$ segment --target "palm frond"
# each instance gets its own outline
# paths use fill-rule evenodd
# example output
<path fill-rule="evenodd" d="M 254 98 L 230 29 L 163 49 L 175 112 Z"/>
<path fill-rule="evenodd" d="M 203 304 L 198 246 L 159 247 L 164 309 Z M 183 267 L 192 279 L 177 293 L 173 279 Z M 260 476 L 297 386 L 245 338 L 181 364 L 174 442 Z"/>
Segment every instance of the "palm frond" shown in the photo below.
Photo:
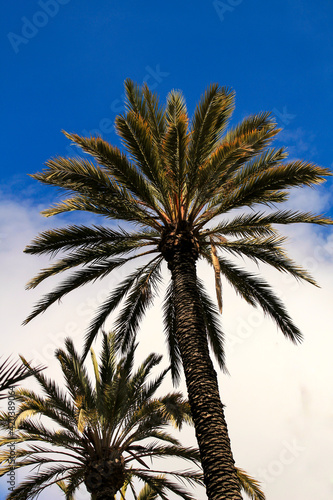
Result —
<path fill-rule="evenodd" d="M 58 481 L 56 484 L 58 485 L 60 489 L 64 492 L 66 499 L 67 500 L 75 500 L 73 493 L 73 491 L 70 491 L 70 485 L 64 481 Z"/>
<path fill-rule="evenodd" d="M 290 273 L 295 279 L 304 280 L 313 285 L 318 286 L 310 274 L 300 266 L 296 265 L 292 260 L 287 257 L 280 244 L 285 241 L 285 238 L 273 236 L 267 238 L 246 239 L 234 241 L 225 241 L 218 246 L 222 249 L 236 255 L 245 256 L 258 263 L 259 261 L 268 264 L 281 272 Z"/>
<path fill-rule="evenodd" d="M 64 417 L 65 414 L 70 421 L 74 417 L 73 408 L 65 392 L 63 392 L 55 382 L 47 378 L 44 374 L 40 373 L 35 373 L 34 376 L 43 390 L 47 397 L 47 399 L 51 399 L 53 403 L 53 408 L 57 411 L 61 412 Z M 16 393 L 16 398 L 23 401 L 27 398 L 34 400 L 39 397 L 34 393 L 35 392 L 20 388 Z M 20 356 L 22 363 L 26 366 L 31 370 L 31 366 L 26 360 L 23 356 Z"/>
<path fill-rule="evenodd" d="M 206 90 L 195 110 L 192 122 L 191 131 L 191 141 L 189 148 L 188 156 L 190 165 L 189 177 L 190 193 L 193 197 L 193 188 L 196 184 L 196 179 L 198 171 L 215 148 L 220 140 L 223 132 L 230 118 L 234 108 L 234 92 L 224 87 L 220 88 L 217 84 L 212 84 Z"/>
<path fill-rule="evenodd" d="M 218 311 L 206 291 L 203 281 L 198 279 L 198 290 L 201 306 L 201 312 L 204 322 L 206 330 L 208 341 L 216 359 L 221 369 L 227 372 L 225 360 L 224 347 L 224 335 L 221 329 Z"/>
<path fill-rule="evenodd" d="M 22 482 L 7 496 L 7 500 L 23 500 L 27 498 L 33 499 L 38 497 L 43 490 L 48 487 L 52 485 L 57 483 L 61 477 L 67 479 L 67 475 L 64 476 L 67 471 L 67 465 L 59 465 L 57 466 L 49 467 L 46 472 L 39 472 L 36 474 L 30 475 L 28 479 Z"/>
<path fill-rule="evenodd" d="M 234 264 L 227 260 L 219 258 L 222 273 L 239 295 L 245 299 L 251 306 L 260 306 L 266 314 L 268 314 L 275 322 L 284 335 L 296 344 L 302 340 L 302 335 L 299 329 L 295 326 L 282 302 L 273 292 L 271 288 L 266 281 L 259 277 L 242 269 L 237 268 Z"/>
<path fill-rule="evenodd" d="M 96 281 L 96 280 L 106 276 L 117 267 L 119 267 L 130 259 L 118 259 L 120 260 L 108 261 L 93 265 L 87 267 L 77 271 L 66 279 L 52 291 L 44 296 L 35 306 L 31 314 L 26 319 L 22 324 L 26 324 L 29 322 L 39 314 L 46 311 L 52 304 L 60 300 L 65 295 L 83 285 L 87 283 Z M 28 287 L 33 287 L 34 283 L 32 279 Z M 52 268 L 50 268 L 50 273 L 52 273 Z M 35 279 L 40 279 L 40 276 Z"/>
<path fill-rule="evenodd" d="M 94 409 L 96 405 L 96 400 L 93 387 L 90 381 L 88 373 L 82 361 L 82 359 L 75 349 L 73 342 L 70 338 L 65 338 L 65 344 L 68 354 L 62 349 L 57 349 L 55 352 L 55 356 L 60 362 L 65 380 L 67 389 L 78 411 L 82 408 L 87 410 Z"/>
<path fill-rule="evenodd" d="M 3 393 L 9 389 L 13 389 L 16 385 L 25 379 L 31 376 L 36 374 L 46 368 L 41 365 L 33 369 L 30 368 L 12 361 L 11 361 L 9 356 L 0 365 L 0 399 L 4 399 L 9 396 Z"/>
<path fill-rule="evenodd" d="M 220 313 L 222 313 L 222 292 L 221 275 L 221 271 L 218 259 L 216 246 L 214 241 L 212 237 L 210 237 L 211 255 L 212 263 L 214 268 L 215 280 L 215 286 L 218 305 Z"/>
<path fill-rule="evenodd" d="M 24 252 L 36 255 L 50 254 L 53 258 L 59 251 L 68 251 L 80 248 L 94 248 L 97 252 L 99 245 L 131 242 L 140 242 L 153 244 L 159 236 L 158 232 L 154 230 L 144 230 L 135 233 L 133 232 L 130 233 L 121 228 L 116 231 L 110 227 L 100 226 L 85 226 L 71 225 L 64 228 L 58 228 L 42 232 L 25 248 Z"/>
<path fill-rule="evenodd" d="M 232 209 L 255 204 L 269 203 L 271 195 L 277 192 L 288 189 L 292 187 L 309 186 L 322 183 L 330 173 L 328 169 L 309 163 L 300 161 L 296 161 L 269 168 L 259 173 L 244 178 L 244 172 L 239 175 L 234 177 L 231 185 L 230 192 L 216 197 L 210 204 L 217 206 L 221 213 Z"/>
<path fill-rule="evenodd" d="M 80 266 L 91 269 L 99 265 L 103 266 L 110 267 L 110 272 L 116 268 L 126 263 L 143 255 L 152 254 L 158 251 L 153 248 L 149 250 L 152 244 L 151 242 L 144 243 L 130 239 L 110 244 L 105 243 L 99 245 L 95 248 L 80 248 L 67 254 L 68 256 L 53 263 L 50 267 L 42 269 L 35 277 L 26 284 L 26 289 L 35 288 L 43 281 L 49 277 Z M 148 247 L 146 251 L 139 253 L 136 251 Z M 120 255 L 129 255 L 125 258 L 120 258 Z M 119 257 L 111 261 L 112 257 Z"/>
<path fill-rule="evenodd" d="M 226 134 L 221 142 L 206 163 L 200 168 L 196 185 L 197 192 L 196 201 L 191 209 L 190 219 L 193 221 L 210 199 L 210 206 L 215 206 L 224 195 L 230 184 L 235 173 L 254 156 L 256 156 L 271 140 L 278 131 L 268 112 L 259 114 L 246 118 L 240 125 Z M 206 217 L 205 213 L 202 217 Z"/>
<path fill-rule="evenodd" d="M 133 469 L 133 476 L 136 476 L 149 486 L 162 500 L 168 500 L 169 496 L 164 493 L 165 490 L 169 491 L 179 496 L 185 500 L 194 500 L 194 497 L 183 487 L 179 484 L 173 482 L 166 478 L 160 479 L 161 473 L 157 476 L 146 472 Z M 172 474 L 177 478 L 202 484 L 202 476 L 195 477 L 195 473 L 188 472 L 183 474 Z"/>
<path fill-rule="evenodd" d="M 203 237 L 214 235 L 218 237 L 231 236 L 247 238 L 272 236 L 277 232 L 271 224 L 282 224 L 284 225 L 296 223 L 312 223 L 322 225 L 332 224 L 332 219 L 323 215 L 317 215 L 307 212 L 303 212 L 284 210 L 268 213 L 261 212 L 246 214 L 241 214 L 235 217 L 231 220 L 222 221 L 214 227 L 201 232 Z"/>
<path fill-rule="evenodd" d="M 174 307 L 174 292 L 172 279 L 170 281 L 165 296 L 163 306 L 163 314 L 164 332 L 166 336 L 166 339 L 170 364 L 172 380 L 175 386 L 179 385 L 180 380 L 182 361 L 176 334 L 176 315 Z"/>
<path fill-rule="evenodd" d="M 250 476 L 244 471 L 241 469 L 237 468 L 237 473 L 239 480 L 241 484 L 241 487 L 244 491 L 251 499 L 252 500 L 265 500 L 265 496 L 263 492 L 260 488 L 260 483 L 256 480 Z"/>
<path fill-rule="evenodd" d="M 139 200 L 147 204 L 152 208 L 157 209 L 155 198 L 156 193 L 148 182 L 144 178 L 137 169 L 118 148 L 114 147 L 99 137 L 84 138 L 77 135 L 64 132 L 65 135 L 76 144 L 77 144 L 87 153 L 93 156 L 109 176 L 110 174 L 115 180 L 119 182 Z"/>
<path fill-rule="evenodd" d="M 173 108 L 177 108 L 174 102 L 171 110 L 167 109 L 167 114 L 172 112 L 176 115 L 172 117 L 171 116 L 169 125 L 163 141 L 163 154 L 165 163 L 167 166 L 168 173 L 173 183 L 173 195 L 174 200 L 173 202 L 174 212 L 173 221 L 183 217 L 185 200 L 185 182 L 187 171 L 187 146 L 189 141 L 188 128 L 188 118 L 186 111 L 182 110 L 182 112 L 178 117 L 178 109 L 174 110 Z"/>
<path fill-rule="evenodd" d="M 99 330 L 103 325 L 107 318 L 115 309 L 119 305 L 122 300 L 130 291 L 133 286 L 138 283 L 144 272 L 148 278 L 149 272 L 149 268 L 154 265 L 155 260 L 161 262 L 161 258 L 158 256 L 150 261 L 149 263 L 140 267 L 120 284 L 109 296 L 99 308 L 96 315 L 91 322 L 85 336 L 84 357 L 85 358 Z"/>
<path fill-rule="evenodd" d="M 124 117 L 120 115 L 116 117 L 116 127 L 117 131 L 127 148 L 130 154 L 139 166 L 147 179 L 157 189 L 160 187 L 160 174 L 158 170 L 158 164 L 156 150 L 152 138 L 148 124 L 141 116 L 129 111 Z"/>
<path fill-rule="evenodd" d="M 125 352 L 135 336 L 140 321 L 148 307 L 152 304 L 158 288 L 158 285 L 161 281 L 160 269 L 162 261 L 162 256 L 152 260 L 150 265 L 146 266 L 141 275 L 136 281 L 133 286 L 116 321 L 115 328 L 117 332 L 116 340 L 117 346 L 123 352 Z"/>

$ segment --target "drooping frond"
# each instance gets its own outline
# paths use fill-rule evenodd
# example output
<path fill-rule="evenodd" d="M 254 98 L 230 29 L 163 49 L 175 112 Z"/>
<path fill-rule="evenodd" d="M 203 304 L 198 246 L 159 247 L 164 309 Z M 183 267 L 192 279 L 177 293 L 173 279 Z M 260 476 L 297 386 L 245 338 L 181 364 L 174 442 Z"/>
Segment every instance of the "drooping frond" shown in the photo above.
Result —
<path fill-rule="evenodd" d="M 208 341 L 216 359 L 221 369 L 227 372 L 225 361 L 224 347 L 223 344 L 224 336 L 221 328 L 219 315 L 215 305 L 210 298 L 205 289 L 204 283 L 198 279 L 198 287 L 197 287 L 200 299 L 201 307 L 201 313 L 205 324 Z"/>
<path fill-rule="evenodd" d="M 222 292 L 221 275 L 221 271 L 218 259 L 216 246 L 214 240 L 212 236 L 210 236 L 211 257 L 214 270 L 215 278 L 215 285 L 217 300 L 219 308 L 220 313 L 222 313 Z"/>
<path fill-rule="evenodd" d="M 285 241 L 285 238 L 271 236 L 268 238 L 251 238 L 233 241 L 227 241 L 217 245 L 222 249 L 236 255 L 245 256 L 258 263 L 259 261 L 268 264 L 281 272 L 285 272 L 291 274 L 294 278 L 304 280 L 316 286 L 317 284 L 308 272 L 301 267 L 295 264 L 292 260 L 287 257 L 281 247 L 281 243 Z"/>
<path fill-rule="evenodd" d="M 43 490 L 50 486 L 57 483 L 61 474 L 63 476 L 67 469 L 67 465 L 58 464 L 48 468 L 46 472 L 41 473 L 40 471 L 36 474 L 30 475 L 28 480 L 27 479 L 21 483 L 7 496 L 7 500 L 23 500 L 28 498 L 33 499 L 37 498 Z M 64 477 L 67 479 L 68 475 Z"/>
<path fill-rule="evenodd" d="M 89 282 L 93 282 L 108 275 L 114 269 L 124 264 L 124 263 L 130 259 L 119 259 L 121 260 L 108 261 L 84 268 L 74 273 L 62 282 L 55 290 L 44 296 L 40 302 L 35 307 L 31 314 L 26 319 L 23 324 L 26 324 L 39 314 L 45 311 L 48 307 L 68 293 Z"/>
<path fill-rule="evenodd" d="M 103 325 L 107 318 L 115 309 L 126 295 L 131 292 L 131 288 L 138 284 L 138 289 L 139 294 L 137 297 L 139 308 L 131 312 L 134 314 L 132 320 L 136 321 L 140 319 L 140 311 L 143 306 L 144 310 L 150 303 L 150 291 L 146 297 L 144 296 L 145 290 L 150 290 L 149 280 L 152 274 L 154 279 L 155 268 L 158 275 L 158 267 L 162 260 L 160 256 L 157 256 L 147 264 L 142 266 L 139 268 L 127 278 L 116 288 L 113 291 L 99 308 L 96 315 L 93 319 L 86 333 L 84 352 L 84 357 L 86 356 L 99 330 Z M 122 346 L 122 341 L 119 335 L 119 345 L 117 341 L 117 345 Z M 148 280 L 148 284 L 144 280 L 143 275 Z M 140 291 L 143 291 L 142 296 L 140 296 Z"/>
<path fill-rule="evenodd" d="M 241 487 L 244 491 L 250 498 L 252 500 L 265 500 L 265 496 L 263 492 L 260 488 L 260 483 L 256 480 L 250 476 L 244 471 L 241 469 L 237 468 L 237 473 L 239 480 L 241 484 Z"/>
<path fill-rule="evenodd" d="M 260 306 L 275 322 L 285 336 L 295 343 L 302 341 L 302 335 L 299 329 L 295 326 L 281 301 L 273 292 L 271 288 L 264 279 L 237 267 L 231 262 L 221 257 L 219 260 L 222 272 L 231 285 L 241 297 L 243 297 L 251 306 Z"/>
<path fill-rule="evenodd" d="M 181 372 L 181 357 L 178 343 L 176 333 L 176 318 L 174 306 L 174 293 L 173 284 L 172 280 L 170 280 L 165 296 L 164 300 L 163 309 L 163 314 L 164 332 L 166 336 L 166 341 L 167 345 L 173 384 L 177 386 L 179 384 Z"/>
<path fill-rule="evenodd" d="M 184 399 L 183 395 L 179 392 L 177 393 L 173 392 L 159 399 L 159 410 L 162 414 L 162 418 L 169 422 L 172 422 L 177 429 L 181 430 L 184 423 L 192 424 L 192 420 L 190 406 L 187 400 Z"/>
<path fill-rule="evenodd" d="M 163 479 L 163 482 L 159 480 L 155 477 L 149 476 L 147 472 L 142 470 L 135 469 L 135 476 L 136 476 L 147 484 L 149 485 L 149 487 L 159 495 L 162 500 L 168 500 L 169 497 L 163 492 L 167 490 L 179 496 L 185 500 L 194 500 L 194 498 L 180 483 L 176 483 L 166 478 Z M 194 484 L 202 484 L 203 482 L 202 475 L 193 471 L 187 472 L 171 473 L 175 478 L 183 480 L 185 479 L 190 482 Z M 157 473 L 162 474 L 162 471 L 156 471 Z"/>
<path fill-rule="evenodd" d="M 201 318 L 203 322 L 209 343 L 220 367 L 226 371 L 223 342 L 223 334 L 221 329 L 218 311 L 206 291 L 203 282 L 197 279 L 197 287 L 201 308 Z M 164 331 L 166 335 L 172 377 L 174 385 L 178 385 L 181 372 L 181 360 L 179 348 L 176 335 L 176 330 L 173 291 L 173 284 L 171 280 L 167 289 L 163 306 L 164 322 Z"/>
<path fill-rule="evenodd" d="M 141 320 L 147 309 L 153 302 L 158 290 L 158 286 L 161 281 L 160 269 L 163 258 L 159 257 L 151 261 L 151 265 L 146 266 L 140 276 L 133 285 L 131 290 L 117 319 L 115 326 L 117 333 L 116 344 L 120 347 L 122 352 L 125 352 L 132 341 Z"/>

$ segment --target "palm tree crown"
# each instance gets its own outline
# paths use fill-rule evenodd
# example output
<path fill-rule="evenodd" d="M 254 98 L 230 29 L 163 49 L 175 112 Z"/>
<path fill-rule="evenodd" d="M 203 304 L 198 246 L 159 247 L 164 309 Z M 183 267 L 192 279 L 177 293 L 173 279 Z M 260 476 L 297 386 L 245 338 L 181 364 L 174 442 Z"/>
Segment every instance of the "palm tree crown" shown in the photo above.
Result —
<path fill-rule="evenodd" d="M 46 170 L 31 176 L 42 182 L 60 187 L 74 195 L 41 213 L 47 216 L 75 210 L 89 211 L 111 220 L 120 220 L 140 226 L 137 232 L 103 226 L 73 226 L 43 232 L 25 249 L 29 254 L 54 254 L 65 250 L 68 255 L 43 271 L 27 285 L 32 289 L 47 277 L 79 266 L 83 266 L 41 301 L 26 321 L 30 320 L 69 292 L 84 284 L 105 276 L 130 260 L 150 254 L 152 259 L 127 278 L 110 296 L 100 308 L 87 333 L 86 352 L 109 314 L 128 296 L 117 322 L 117 343 L 125 350 L 131 341 L 141 317 L 152 301 L 155 289 L 160 280 L 161 264 L 164 258 L 171 268 L 176 246 L 188 246 L 195 257 L 204 258 L 215 269 L 218 301 L 221 310 L 220 273 L 250 305 L 258 305 L 271 316 L 285 335 L 293 341 L 300 341 L 301 334 L 288 315 L 282 304 L 264 280 L 238 267 L 226 258 L 227 254 L 250 258 L 258 263 L 263 262 L 298 279 L 314 282 L 307 272 L 288 259 L 281 247 L 284 239 L 278 236 L 273 224 L 309 223 L 324 224 L 332 223 L 326 216 L 287 211 L 260 212 L 256 211 L 220 220 L 213 226 L 209 224 L 214 218 L 241 207 L 272 206 L 288 199 L 288 188 L 322 183 L 329 170 L 303 161 L 284 162 L 288 153 L 282 148 L 277 149 L 268 147 L 279 130 L 269 113 L 262 113 L 246 118 L 241 124 L 226 132 L 226 127 L 234 108 L 234 92 L 213 84 L 203 96 L 190 124 L 183 96 L 175 90 L 169 94 L 165 109 L 160 106 L 156 95 L 145 86 L 141 89 L 129 80 L 125 84 L 128 112 L 116 118 L 116 129 L 129 153 L 130 159 L 100 138 L 84 138 L 74 134 L 64 134 L 96 160 L 97 165 L 87 160 L 59 157 L 48 162 Z M 220 335 L 213 306 L 200 283 L 204 322 L 215 354 L 222 367 L 224 362 Z M 165 306 L 166 323 L 174 378 L 178 375 L 177 343 L 172 330 L 172 289 L 168 290 Z"/>
<path fill-rule="evenodd" d="M 26 323 L 72 290 L 101 278 L 134 259 L 146 256 L 151 260 L 142 264 L 116 287 L 99 308 L 86 333 L 85 353 L 110 314 L 121 305 L 116 324 L 116 344 L 124 353 L 131 344 L 142 316 L 151 304 L 160 281 L 162 261 L 166 261 L 171 274 L 171 279 L 164 302 L 164 319 L 173 379 L 178 381 L 182 362 L 204 471 L 208 497 L 212 499 L 241 498 L 219 395 L 216 375 L 209 354 L 209 343 L 220 366 L 224 368 L 223 336 L 218 319 L 218 311 L 196 274 L 196 261 L 203 258 L 214 269 L 218 306 L 222 311 L 221 276 L 251 305 L 260 307 L 274 320 L 285 336 L 295 342 L 301 341 L 301 333 L 288 314 L 283 304 L 263 278 L 236 265 L 227 255 L 245 257 L 314 284 L 313 277 L 287 257 L 282 248 L 283 240 L 275 229 L 276 224 L 306 223 L 327 224 L 332 221 L 322 215 L 275 209 L 276 205 L 288 199 L 290 188 L 320 184 L 329 173 L 328 169 L 300 160 L 288 162 L 286 149 L 272 147 L 272 141 L 279 131 L 270 113 L 260 113 L 244 119 L 239 125 L 226 130 L 234 107 L 234 93 L 229 89 L 213 84 L 206 90 L 190 121 L 182 93 L 171 91 L 164 107 L 146 85 L 141 88 L 128 79 L 125 84 L 127 111 L 116 118 L 116 129 L 129 156 L 98 137 L 83 138 L 75 134 L 64 134 L 95 160 L 58 157 L 47 162 L 46 169 L 32 176 L 41 182 L 59 187 L 71 196 L 43 212 L 47 216 L 78 210 L 91 212 L 111 221 L 121 221 L 127 225 L 116 228 L 113 224 L 89 226 L 75 225 L 43 232 L 26 249 L 27 253 L 56 255 L 60 250 L 65 253 L 60 259 L 39 273 L 27 286 L 33 288 L 50 276 L 69 270 L 74 270 L 64 281 L 38 303 Z M 232 213 L 236 209 L 246 209 L 243 213 Z M 262 204 L 266 210 L 257 209 Z"/>
<path fill-rule="evenodd" d="M 180 483 L 186 481 L 190 484 L 203 482 L 201 469 L 168 472 L 151 468 L 150 459 L 168 457 L 185 459 L 196 466 L 199 462 L 199 453 L 195 448 L 183 447 L 178 440 L 164 429 L 170 422 L 180 429 L 184 422 L 191 422 L 189 405 L 177 391 L 158 398 L 155 394 L 165 377 L 166 369 L 153 380 L 149 376 L 153 368 L 160 363 L 161 357 L 153 354 L 147 357 L 137 370 L 133 370 L 135 346 L 131 346 L 129 353 L 117 361 L 114 349 L 113 336 L 104 336 L 99 364 L 93 351 L 94 381 L 93 385 L 87 372 L 71 341 L 66 339 L 66 351 L 60 349 L 56 352 L 66 383 L 67 395 L 52 381 L 48 380 L 41 374 L 34 375 L 46 396 L 41 396 L 31 390 L 17 389 L 15 397 L 20 404 L 16 416 L 14 437 L 3 437 L 0 442 L 3 447 L 1 458 L 2 467 L 1 476 L 11 470 L 9 443 L 28 443 L 28 447 L 16 449 L 15 468 L 40 466 L 37 474 L 30 472 L 27 478 L 8 495 L 8 500 L 33 498 L 50 485 L 58 483 L 69 499 L 83 481 L 94 500 L 114 499 L 116 492 L 121 489 L 126 481 L 136 497 L 133 479 L 137 478 L 149 486 L 154 493 L 165 499 L 170 491 L 187 500 L 193 498 Z M 0 419 L 2 429 L 8 428 L 9 414 L 2 412 Z M 45 425 L 48 418 L 55 424 L 56 428 Z"/>

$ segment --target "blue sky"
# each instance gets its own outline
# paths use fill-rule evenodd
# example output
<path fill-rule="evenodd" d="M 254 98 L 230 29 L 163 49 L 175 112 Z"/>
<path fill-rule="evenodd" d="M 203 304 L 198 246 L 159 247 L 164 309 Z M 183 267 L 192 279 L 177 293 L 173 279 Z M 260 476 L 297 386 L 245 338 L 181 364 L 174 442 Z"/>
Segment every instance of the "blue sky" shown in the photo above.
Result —
<path fill-rule="evenodd" d="M 171 88 L 183 89 L 190 112 L 208 84 L 214 82 L 232 87 L 236 92 L 236 109 L 233 121 L 238 121 L 246 115 L 263 110 L 273 111 L 280 125 L 288 132 L 285 143 L 295 148 L 298 140 L 304 151 L 294 151 L 310 160 L 328 166 L 332 163 L 330 119 L 332 114 L 333 46 L 332 30 L 333 4 L 328 0 L 317 3 L 309 1 L 250 1 L 246 0 L 161 2 L 152 1 L 138 2 L 125 0 L 121 2 L 74 0 L 32 1 L 18 0 L 4 4 L 0 22 L 1 38 L 1 56 L 4 75 L 1 81 L 2 151 L 1 186 L 5 193 L 21 196 L 30 186 L 32 198 L 41 188 L 25 174 L 39 170 L 47 158 L 59 154 L 69 154 L 68 140 L 59 133 L 63 129 L 80 133 L 98 132 L 113 143 L 117 142 L 112 123 L 121 106 L 124 79 L 128 77 L 140 83 L 145 80 L 158 91 L 163 99 Z"/>
<path fill-rule="evenodd" d="M 231 87 L 237 92 L 234 124 L 247 115 L 261 111 L 272 111 L 282 129 L 278 145 L 287 145 L 292 157 L 298 157 L 329 167 L 333 165 L 332 145 L 333 79 L 333 3 L 329 0 L 314 2 L 310 0 L 264 0 L 178 1 L 158 2 L 154 1 L 60 0 L 16 0 L 3 3 L 0 21 L 0 46 L 3 76 L 0 82 L 1 121 L 0 216 L 0 247 L 5 287 L 2 304 L 8 317 L 9 332 L 19 331 L 22 317 L 16 318 L 13 296 L 28 310 L 32 303 L 23 292 L 24 283 L 41 265 L 21 256 L 23 247 L 35 233 L 51 224 L 38 218 L 38 208 L 54 198 L 55 192 L 38 184 L 26 175 L 40 170 L 47 159 L 57 155 L 70 155 L 72 150 L 67 139 L 61 133 L 62 129 L 84 135 L 99 134 L 112 143 L 120 144 L 113 130 L 114 117 L 122 110 L 123 81 L 128 77 L 140 83 L 145 81 L 161 95 L 162 101 L 172 87 L 184 91 L 190 114 L 204 89 L 213 81 Z M 315 270 L 322 279 L 326 295 L 314 300 L 322 304 L 333 297 L 333 290 L 328 279 L 332 264 L 331 229 L 324 232 L 307 229 L 299 233 L 293 251 L 304 262 L 314 259 Z M 291 201 L 292 208 L 312 209 L 333 214 L 331 179 L 317 192 L 302 196 L 298 193 Z M 298 474 L 293 464 L 268 486 L 271 500 L 287 497 L 293 483 L 287 474 Z M 34 327 L 40 330 L 37 342 L 41 342 L 43 325 L 48 321 L 57 321 L 54 317 L 44 315 Z M 292 496 L 306 500 L 313 498 L 313 490 L 305 487 Z M 275 455 L 261 459 L 270 461 L 283 450 L 284 435 L 281 427 Z M 311 374 L 304 369 L 301 385 L 313 396 L 317 389 L 306 386 Z M 333 471 L 332 478 L 323 482 L 322 499 L 332 492 Z M 260 467 L 260 458 L 246 465 L 255 475 Z M 301 471 L 303 475 L 316 467 L 309 460 Z M 298 302 L 293 305 L 293 295 L 289 289 L 291 303 L 297 313 L 303 305 Z M 14 333 L 8 352 L 16 352 Z M 238 351 L 240 358 L 233 360 L 239 367 L 243 346 Z M 324 415 L 320 414 L 315 424 L 323 423 Z M 318 360 L 318 369 L 322 368 L 323 378 L 327 373 Z M 304 421 L 304 434 L 309 432 L 308 423 Z M 314 400 L 317 406 L 325 406 L 322 400 Z M 308 362 L 305 354 L 301 365 L 305 367 Z M 20 352 L 24 353 L 21 348 L 28 340 L 20 341 Z M 333 401 L 327 412 L 333 415 Z M 294 420 L 301 417 L 295 408 Z M 313 476 L 313 485 L 317 484 L 317 476 Z M 294 361 L 286 371 L 291 373 Z M 312 248 L 319 249 L 316 256 Z"/>

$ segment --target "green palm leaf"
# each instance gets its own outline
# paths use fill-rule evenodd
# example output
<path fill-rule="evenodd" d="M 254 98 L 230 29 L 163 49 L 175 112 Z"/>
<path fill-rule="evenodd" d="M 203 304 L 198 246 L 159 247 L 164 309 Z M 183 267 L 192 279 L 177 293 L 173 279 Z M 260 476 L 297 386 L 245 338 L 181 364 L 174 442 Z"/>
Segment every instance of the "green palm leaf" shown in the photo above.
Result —
<path fill-rule="evenodd" d="M 229 261 L 225 259 L 220 259 L 220 264 L 222 272 L 226 278 L 238 294 L 242 297 L 251 305 L 261 307 L 265 313 L 269 315 L 275 322 L 285 336 L 295 343 L 302 341 L 302 335 L 299 329 L 294 325 L 283 304 L 277 296 L 273 292 L 271 288 L 265 280 L 253 274 L 238 268 Z"/>
<path fill-rule="evenodd" d="M 36 368 L 34 370 L 28 369 L 24 366 L 20 365 L 16 362 L 12 362 L 8 356 L 0 365 L 0 399 L 3 399 L 7 397 L 5 393 L 6 390 L 13 388 L 20 382 L 32 375 L 35 375 L 45 368 L 40 365 Z"/>

